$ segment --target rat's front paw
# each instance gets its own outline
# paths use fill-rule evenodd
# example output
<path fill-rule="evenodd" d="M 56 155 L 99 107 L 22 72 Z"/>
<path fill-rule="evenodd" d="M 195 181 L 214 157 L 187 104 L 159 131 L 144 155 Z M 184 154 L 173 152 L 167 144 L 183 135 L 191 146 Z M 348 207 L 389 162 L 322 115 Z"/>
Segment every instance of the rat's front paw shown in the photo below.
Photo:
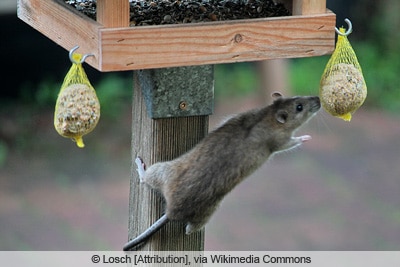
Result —
<path fill-rule="evenodd" d="M 308 141 L 312 139 L 310 135 L 304 135 L 299 137 L 298 138 L 303 142 L 304 142 Z"/>
<path fill-rule="evenodd" d="M 137 171 L 139 175 L 140 182 L 142 183 L 143 182 L 143 178 L 145 173 L 145 165 L 140 157 L 137 157 L 135 160 L 135 162 L 137 166 Z"/>

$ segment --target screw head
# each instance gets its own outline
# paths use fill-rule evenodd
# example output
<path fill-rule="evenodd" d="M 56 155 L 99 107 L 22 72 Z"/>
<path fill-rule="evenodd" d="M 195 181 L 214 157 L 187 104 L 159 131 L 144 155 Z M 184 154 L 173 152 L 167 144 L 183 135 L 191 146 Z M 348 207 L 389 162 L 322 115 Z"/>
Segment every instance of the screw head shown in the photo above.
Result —
<path fill-rule="evenodd" d="M 181 101 L 179 104 L 179 108 L 182 110 L 186 110 L 188 106 L 187 102 L 185 101 Z"/>

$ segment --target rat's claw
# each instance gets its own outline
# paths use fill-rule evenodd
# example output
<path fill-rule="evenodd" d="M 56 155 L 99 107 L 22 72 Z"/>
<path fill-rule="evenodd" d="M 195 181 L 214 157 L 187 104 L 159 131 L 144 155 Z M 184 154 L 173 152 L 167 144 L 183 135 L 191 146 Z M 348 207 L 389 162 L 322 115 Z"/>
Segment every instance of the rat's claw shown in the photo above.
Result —
<path fill-rule="evenodd" d="M 299 139 L 303 142 L 304 142 L 308 141 L 312 139 L 310 135 L 302 135 L 304 136 L 300 136 Z"/>
<path fill-rule="evenodd" d="M 145 173 L 145 165 L 140 157 L 137 157 L 135 160 L 135 162 L 138 168 L 137 169 L 139 175 L 140 181 L 141 182 L 143 182 L 143 178 Z"/>

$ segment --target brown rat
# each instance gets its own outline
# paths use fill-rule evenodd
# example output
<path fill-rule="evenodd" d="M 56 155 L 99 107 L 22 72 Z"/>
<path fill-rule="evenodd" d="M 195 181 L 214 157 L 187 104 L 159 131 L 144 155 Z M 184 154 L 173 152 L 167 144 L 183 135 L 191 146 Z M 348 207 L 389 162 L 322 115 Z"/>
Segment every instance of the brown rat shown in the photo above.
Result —
<path fill-rule="evenodd" d="M 162 193 L 166 203 L 166 213 L 146 231 L 125 245 L 123 250 L 129 250 L 141 243 L 157 231 L 170 220 L 182 221 L 186 223 L 186 235 L 202 228 L 216 209 L 223 198 L 229 192 L 239 183 L 259 167 L 274 153 L 294 148 L 311 139 L 309 135 L 293 137 L 294 132 L 314 115 L 320 108 L 320 100 L 317 96 L 284 98 L 278 93 L 274 93 L 275 101 L 271 105 L 239 114 L 231 118 L 218 128 L 210 133 L 191 150 L 172 161 L 155 163 L 145 171 L 143 162 L 140 158 L 136 158 L 140 180 Z"/>

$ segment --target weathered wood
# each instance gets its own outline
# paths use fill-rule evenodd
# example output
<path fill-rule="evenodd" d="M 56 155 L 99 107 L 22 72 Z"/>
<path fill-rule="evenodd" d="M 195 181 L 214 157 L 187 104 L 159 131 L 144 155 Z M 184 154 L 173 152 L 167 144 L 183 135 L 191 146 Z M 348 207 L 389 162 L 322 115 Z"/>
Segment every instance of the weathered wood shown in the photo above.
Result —
<path fill-rule="evenodd" d="M 133 124 L 132 133 L 132 163 L 137 156 L 140 156 L 148 166 L 156 162 L 170 160 L 175 158 L 187 151 L 200 141 L 208 133 L 208 116 L 199 116 L 159 119 L 154 120 L 148 117 L 138 77 L 138 71 L 134 71 L 135 86 L 132 117 Z M 129 219 L 129 240 L 140 234 L 159 218 L 164 211 L 162 196 L 144 184 L 140 184 L 136 169 L 136 165 L 133 162 L 132 166 L 130 204 L 129 208 L 130 212 Z M 148 241 L 140 250 L 162 251 L 166 250 L 173 251 L 202 251 L 204 248 L 204 230 L 190 235 L 185 234 L 185 228 L 184 224 L 175 222 L 170 222 Z M 190 72 L 187 79 L 191 79 Z M 164 70 L 154 70 L 162 72 Z M 195 79 L 198 77 L 191 77 Z"/>
<path fill-rule="evenodd" d="M 295 15 L 305 15 L 320 14 L 325 12 L 326 10 L 326 0 L 293 0 L 292 14 Z"/>
<path fill-rule="evenodd" d="M 101 24 L 106 27 L 110 28 L 121 27 L 128 27 L 130 22 L 130 8 L 129 1 L 125 0 L 97 0 L 96 11 L 96 20 Z"/>
<path fill-rule="evenodd" d="M 151 118 L 157 118 L 180 117 L 204 115 L 212 115 L 214 108 L 214 87 L 213 66 L 207 65 L 201 66 L 188 66 L 176 68 L 166 68 L 161 72 L 157 70 L 139 71 L 139 79 L 141 82 L 141 87 L 146 103 L 148 113 Z M 191 78 L 189 81 L 186 73 L 191 73 Z"/>
<path fill-rule="evenodd" d="M 61 1 L 19 0 L 18 16 L 27 23 L 69 51 L 74 46 L 79 44 L 81 53 L 92 53 L 96 56 L 88 58 L 87 62 L 95 68 L 101 71 L 114 71 L 161 68 L 167 67 L 212 64 L 261 60 L 279 58 L 291 58 L 317 56 L 331 53 L 334 49 L 335 37 L 335 14 L 324 10 L 321 14 L 255 19 L 188 24 L 113 28 L 107 28 L 81 14 Z M 302 0 L 302 8 L 296 8 L 302 10 L 312 7 L 311 1 Z M 111 25 L 115 20 L 111 18 Z"/>

